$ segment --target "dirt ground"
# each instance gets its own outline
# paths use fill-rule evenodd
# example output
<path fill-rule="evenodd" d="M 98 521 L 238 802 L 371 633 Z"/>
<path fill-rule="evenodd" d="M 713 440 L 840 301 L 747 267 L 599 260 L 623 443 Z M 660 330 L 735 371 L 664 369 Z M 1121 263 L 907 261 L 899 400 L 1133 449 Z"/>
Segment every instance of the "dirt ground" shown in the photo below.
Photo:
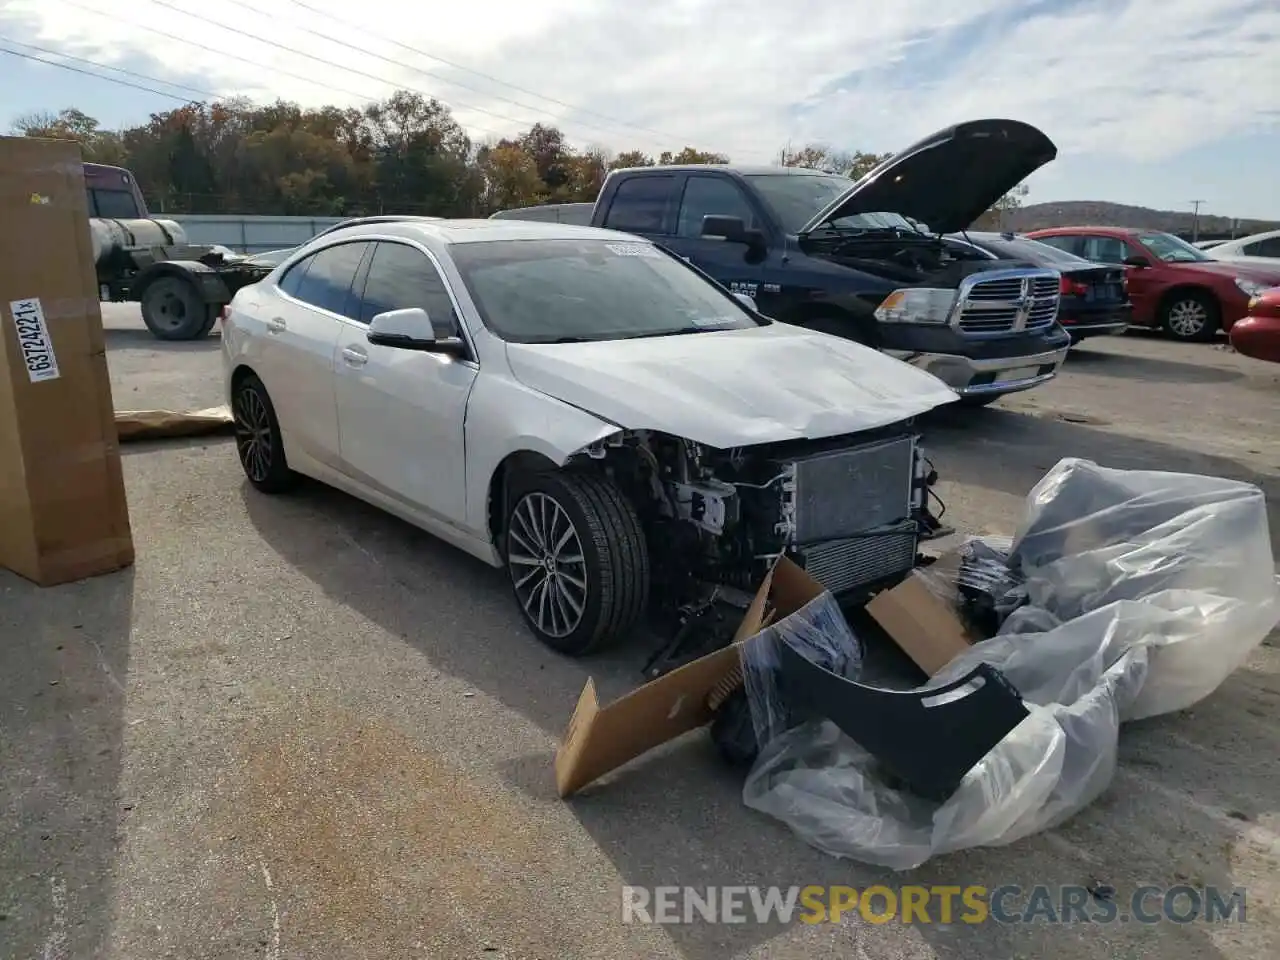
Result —
<path fill-rule="evenodd" d="M 706 736 L 697 733 L 565 803 L 554 797 L 550 758 L 589 672 L 608 699 L 636 685 L 645 650 L 626 650 L 584 664 L 556 658 L 524 632 L 500 574 L 349 498 L 313 486 L 287 499 L 260 497 L 246 487 L 229 440 L 126 446 L 125 469 L 138 554 L 134 570 L 45 592 L 0 573 L 0 958 L 18 960 L 200 958 L 688 958 L 831 958 L 1255 960 L 1280 954 L 1276 904 L 1280 819 L 1280 658 L 1270 645 L 1196 709 L 1126 727 L 1119 772 L 1104 798 L 1060 828 L 1006 847 L 948 855 L 906 875 L 825 857 L 741 804 L 739 778 L 721 766 Z M 1280 510 L 1280 441 L 1274 429 L 1280 370 L 1218 349 L 1134 336 L 1084 345 L 1053 384 L 981 412 L 933 417 L 926 427 L 950 521 L 965 532 L 1009 532 L 1028 488 L 1063 455 L 1114 465 L 1222 474 L 1260 484 Z M 1211 885 L 1247 888 L 1247 923 L 1134 925 L 624 925 L 621 886 L 872 884 L 1012 884 Z M 201 344 L 157 345 L 128 309 L 107 309 L 116 408 L 209 406 L 221 402 L 217 336 Z"/>

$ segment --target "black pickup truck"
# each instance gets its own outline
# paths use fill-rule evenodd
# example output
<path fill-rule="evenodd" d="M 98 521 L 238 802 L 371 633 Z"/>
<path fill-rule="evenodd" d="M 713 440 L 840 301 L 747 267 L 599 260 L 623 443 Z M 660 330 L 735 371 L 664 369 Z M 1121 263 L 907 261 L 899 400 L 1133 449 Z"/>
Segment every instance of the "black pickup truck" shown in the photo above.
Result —
<path fill-rule="evenodd" d="M 609 174 L 592 211 L 591 225 L 641 235 L 668 248 L 732 291 L 752 296 L 763 315 L 862 342 L 935 373 L 970 404 L 983 404 L 1005 394 L 1033 387 L 1054 377 L 1070 347 L 1070 337 L 1058 322 L 1060 274 L 1037 264 L 994 258 L 990 253 L 944 235 L 966 229 L 1002 195 L 1056 156 L 1056 147 L 1040 130 L 1014 120 L 980 120 L 944 129 L 889 160 L 858 181 L 808 169 L 701 165 L 617 169 Z"/>

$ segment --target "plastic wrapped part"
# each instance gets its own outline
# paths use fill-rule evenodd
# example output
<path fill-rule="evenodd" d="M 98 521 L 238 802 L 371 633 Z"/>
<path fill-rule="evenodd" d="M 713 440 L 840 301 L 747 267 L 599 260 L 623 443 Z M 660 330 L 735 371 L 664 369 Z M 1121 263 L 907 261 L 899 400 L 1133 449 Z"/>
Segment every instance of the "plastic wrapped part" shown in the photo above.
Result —
<path fill-rule="evenodd" d="M 794 698 L 788 697 L 782 678 L 781 654 L 784 643 L 803 653 L 813 663 L 846 679 L 856 680 L 861 672 L 863 653 L 861 644 L 847 623 L 834 597 L 825 591 L 791 614 L 777 621 L 743 643 L 741 650 L 744 686 L 757 744 L 766 744 L 806 718 L 798 709 Z"/>
<path fill-rule="evenodd" d="M 1188 708 L 1212 692 L 1243 662 L 1280 620 L 1280 604 L 1264 496 L 1255 486 L 1217 478 L 1146 471 L 1120 471 L 1069 458 L 1056 465 L 1030 493 L 1009 562 L 1025 579 L 1027 601 L 1007 617 L 996 636 L 974 645 L 931 678 L 924 690 L 946 686 L 984 662 L 996 667 L 1021 692 L 1031 714 L 975 766 L 945 803 L 928 803 L 894 789 L 865 752 L 828 722 L 799 725 L 765 745 L 744 786 L 744 802 L 787 823 L 800 837 L 826 852 L 898 869 L 914 868 L 936 855 L 971 847 L 1007 844 L 1067 820 L 1099 796 L 1113 777 L 1121 722 Z"/>
<path fill-rule="evenodd" d="M 1027 596 L 1023 576 L 1012 567 L 1009 555 L 1012 541 L 1007 538 L 989 537 L 974 537 L 966 540 L 955 553 L 915 572 L 932 593 L 957 608 L 967 626 L 982 638 L 993 635 L 1013 611 L 1025 603 Z"/>

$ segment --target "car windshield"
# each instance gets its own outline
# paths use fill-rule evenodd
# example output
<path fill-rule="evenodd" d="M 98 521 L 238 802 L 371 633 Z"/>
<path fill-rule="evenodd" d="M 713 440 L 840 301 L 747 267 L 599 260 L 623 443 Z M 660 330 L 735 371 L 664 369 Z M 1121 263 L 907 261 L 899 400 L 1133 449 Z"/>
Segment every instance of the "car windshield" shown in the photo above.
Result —
<path fill-rule="evenodd" d="M 1162 232 L 1138 235 L 1139 242 L 1161 260 L 1167 262 L 1206 262 L 1212 259 L 1203 251 L 1172 234 Z"/>
<path fill-rule="evenodd" d="M 733 296 L 648 242 L 623 240 L 559 239 L 545 240 L 488 241 L 456 244 L 449 250 L 487 328 L 506 342 L 539 343 L 613 340 L 755 327 L 761 324 Z"/>
<path fill-rule="evenodd" d="M 836 175 L 784 174 L 750 174 L 745 178 L 754 186 L 788 233 L 798 233 L 819 213 L 853 186 L 855 181 Z M 837 229 L 858 230 L 892 229 L 910 231 L 927 230 L 927 226 L 913 223 L 897 213 L 889 212 L 865 212 L 835 220 L 830 224 Z"/>

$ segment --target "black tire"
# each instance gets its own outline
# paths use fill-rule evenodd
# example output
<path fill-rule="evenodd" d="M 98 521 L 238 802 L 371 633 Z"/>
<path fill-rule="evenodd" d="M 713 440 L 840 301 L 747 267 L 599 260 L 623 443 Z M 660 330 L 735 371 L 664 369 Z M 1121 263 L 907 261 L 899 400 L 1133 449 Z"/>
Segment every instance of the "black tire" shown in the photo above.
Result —
<path fill-rule="evenodd" d="M 157 279 L 145 287 L 141 296 L 141 310 L 144 324 L 157 339 L 168 341 L 184 341 L 197 339 L 208 334 L 217 316 L 216 311 L 203 301 L 194 285 L 181 277 L 165 276 Z"/>
<path fill-rule="evenodd" d="M 1221 312 L 1217 300 L 1210 294 L 1199 291 L 1182 291 L 1171 294 L 1160 307 L 1159 322 L 1165 333 L 1178 340 L 1186 342 L 1205 342 L 1213 339 L 1219 329 Z M 1197 318 L 1201 319 L 1199 325 L 1194 322 Z"/>
<path fill-rule="evenodd" d="M 579 658 L 623 638 L 638 624 L 648 605 L 650 574 L 648 548 L 636 510 L 610 479 L 586 473 L 543 472 L 514 475 L 507 491 L 504 556 L 516 602 L 527 624 L 541 642 L 563 654 Z M 560 548 L 559 556 L 543 547 L 549 542 Z M 572 551 L 575 537 L 581 553 Z"/>
<path fill-rule="evenodd" d="M 288 465 L 276 413 L 265 387 L 257 376 L 250 374 L 239 380 L 233 392 L 232 403 L 237 452 L 246 477 L 254 488 L 266 494 L 284 493 L 296 486 L 300 478 Z"/>
<path fill-rule="evenodd" d="M 981 408 L 986 407 L 994 403 L 1000 399 L 1000 395 L 976 395 L 972 396 L 963 396 L 958 400 L 958 405 L 967 408 Z"/>

